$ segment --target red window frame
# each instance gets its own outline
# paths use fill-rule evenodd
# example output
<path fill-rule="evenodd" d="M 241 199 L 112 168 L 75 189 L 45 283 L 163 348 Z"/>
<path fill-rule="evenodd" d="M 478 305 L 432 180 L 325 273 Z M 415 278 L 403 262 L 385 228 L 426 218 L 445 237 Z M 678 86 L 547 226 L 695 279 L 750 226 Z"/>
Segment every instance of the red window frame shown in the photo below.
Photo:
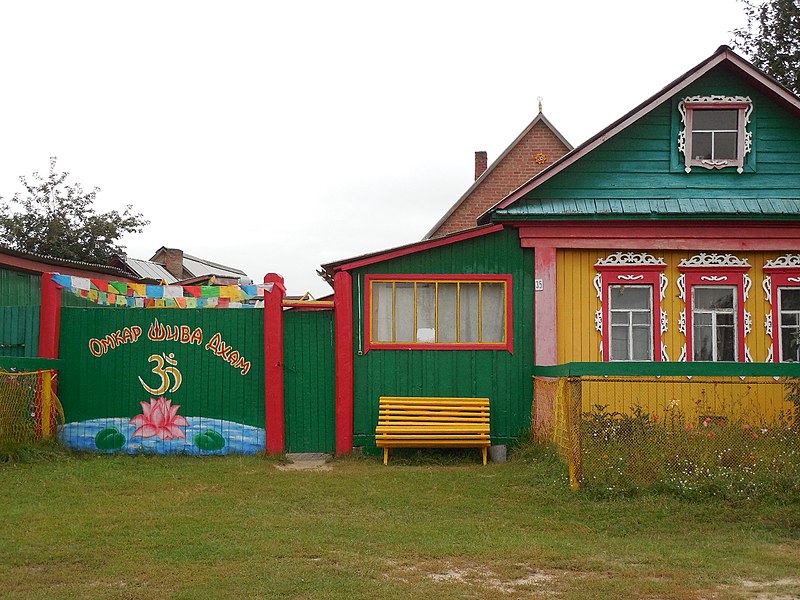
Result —
<path fill-rule="evenodd" d="M 662 339 L 661 324 L 662 320 L 661 295 L 661 276 L 667 265 L 633 265 L 596 265 L 595 269 L 601 275 L 602 345 L 602 356 L 603 362 L 611 362 L 610 357 L 610 285 L 652 285 L 653 350 L 652 361 L 662 362 Z"/>
<path fill-rule="evenodd" d="M 512 275 L 506 274 L 369 274 L 365 276 L 364 326 L 365 336 L 364 353 L 373 350 L 506 350 L 513 355 L 513 296 Z M 372 323 L 372 286 L 373 282 L 407 282 L 411 283 L 420 282 L 443 282 L 490 283 L 501 282 L 506 284 L 505 341 L 498 343 L 460 343 L 376 342 L 371 339 Z"/>
<path fill-rule="evenodd" d="M 782 362 L 781 351 L 781 341 L 779 291 L 780 287 L 787 288 L 800 288 L 800 268 L 796 267 L 775 267 L 765 266 L 764 271 L 770 278 L 770 306 L 772 329 L 772 362 Z"/>
<path fill-rule="evenodd" d="M 685 293 L 685 328 L 686 346 L 685 361 L 694 363 L 693 354 L 693 300 L 692 291 L 695 286 L 705 287 L 722 286 L 736 288 L 736 347 L 737 353 L 736 362 L 747 362 L 748 353 L 746 348 L 745 315 L 745 296 L 744 275 L 752 268 L 749 266 L 679 266 L 679 271 L 684 275 Z"/>

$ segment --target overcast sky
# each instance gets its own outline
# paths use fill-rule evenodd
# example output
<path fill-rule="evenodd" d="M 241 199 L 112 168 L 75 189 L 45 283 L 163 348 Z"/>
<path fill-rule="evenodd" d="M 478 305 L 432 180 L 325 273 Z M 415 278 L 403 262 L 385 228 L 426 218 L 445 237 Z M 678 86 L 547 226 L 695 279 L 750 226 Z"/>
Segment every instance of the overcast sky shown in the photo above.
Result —
<path fill-rule="evenodd" d="M 537 96 L 544 98 L 544 115 L 576 146 L 732 40 L 731 30 L 744 24 L 742 5 L 735 0 L 606 1 L 361 2 L 339 1 L 271 2 L 85 2 L 5 2 L 0 5 L 0 194 L 6 198 L 21 190 L 18 175 L 47 171 L 50 156 L 88 190 L 99 185 L 98 209 L 123 209 L 128 203 L 152 221 L 143 234 L 124 238 L 129 256 L 147 259 L 161 246 L 182 248 L 186 253 L 238 267 L 258 281 L 270 270 L 284 275 L 291 295 L 309 291 L 320 297 L 331 290 L 315 273 L 320 264 L 420 240 L 470 185 L 474 174 L 474 150 L 487 150 L 491 163 L 537 114 Z"/>

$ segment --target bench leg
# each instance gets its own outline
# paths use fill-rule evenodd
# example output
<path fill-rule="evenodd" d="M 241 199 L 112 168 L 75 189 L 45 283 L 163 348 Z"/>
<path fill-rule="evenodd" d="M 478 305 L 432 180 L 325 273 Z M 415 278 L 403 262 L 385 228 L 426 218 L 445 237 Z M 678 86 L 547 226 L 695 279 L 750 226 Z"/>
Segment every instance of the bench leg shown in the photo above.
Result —
<path fill-rule="evenodd" d="M 487 448 L 485 447 L 482 448 L 482 453 L 483 465 L 487 465 Z"/>
<path fill-rule="evenodd" d="M 389 451 L 391 450 L 387 447 L 385 447 L 384 450 L 384 465 L 388 465 Z"/>

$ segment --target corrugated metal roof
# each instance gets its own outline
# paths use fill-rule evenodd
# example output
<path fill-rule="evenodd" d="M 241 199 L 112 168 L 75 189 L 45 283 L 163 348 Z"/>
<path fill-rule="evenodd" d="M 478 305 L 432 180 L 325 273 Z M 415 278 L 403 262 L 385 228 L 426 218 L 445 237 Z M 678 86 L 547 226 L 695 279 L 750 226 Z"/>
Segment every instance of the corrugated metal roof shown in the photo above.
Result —
<path fill-rule="evenodd" d="M 186 254 L 184 254 L 184 267 L 195 277 L 209 275 L 213 275 L 225 277 L 239 278 L 247 274 L 243 271 L 233 267 L 229 267 Z"/>
<path fill-rule="evenodd" d="M 167 283 L 175 283 L 177 280 L 173 275 L 169 273 L 163 265 L 150 261 L 126 257 L 124 260 L 128 267 L 134 271 L 138 275 L 143 278 L 158 280 L 163 280 Z"/>
<path fill-rule="evenodd" d="M 663 199 L 552 199 L 520 201 L 504 209 L 497 210 L 494 216 L 500 219 L 535 216 L 542 218 L 635 218 L 649 217 L 690 218 L 697 215 L 712 216 L 725 219 L 746 216 L 750 218 L 775 218 L 800 217 L 800 200 L 780 198 L 761 199 L 751 198 L 665 198 Z"/>

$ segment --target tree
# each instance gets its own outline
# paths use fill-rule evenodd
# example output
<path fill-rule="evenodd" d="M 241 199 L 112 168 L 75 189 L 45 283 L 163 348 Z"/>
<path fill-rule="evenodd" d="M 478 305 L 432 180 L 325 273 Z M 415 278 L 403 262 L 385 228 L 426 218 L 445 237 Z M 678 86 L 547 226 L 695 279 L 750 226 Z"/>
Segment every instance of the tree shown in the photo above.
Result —
<path fill-rule="evenodd" d="M 35 171 L 30 178 L 21 175 L 20 179 L 26 191 L 24 195 L 17 192 L 10 201 L 0 200 L 0 243 L 18 251 L 47 255 L 53 257 L 103 264 L 107 263 L 112 254 L 121 252 L 125 249 L 117 242 L 125 233 L 140 233 L 149 222 L 139 213 L 133 214 L 131 204 L 121 213 L 116 210 L 98 214 L 92 206 L 100 189 L 96 187 L 90 192 L 85 192 L 80 184 L 67 183 L 69 172 L 56 172 L 56 157 L 50 157 L 50 173 L 45 178 Z"/>
<path fill-rule="evenodd" d="M 744 10 L 747 20 L 747 26 L 733 31 L 734 37 L 733 45 L 749 57 L 755 66 L 762 70 L 796 94 L 800 94 L 800 0 L 764 0 L 758 3 L 747 0 L 742 0 L 745 6 Z"/>

